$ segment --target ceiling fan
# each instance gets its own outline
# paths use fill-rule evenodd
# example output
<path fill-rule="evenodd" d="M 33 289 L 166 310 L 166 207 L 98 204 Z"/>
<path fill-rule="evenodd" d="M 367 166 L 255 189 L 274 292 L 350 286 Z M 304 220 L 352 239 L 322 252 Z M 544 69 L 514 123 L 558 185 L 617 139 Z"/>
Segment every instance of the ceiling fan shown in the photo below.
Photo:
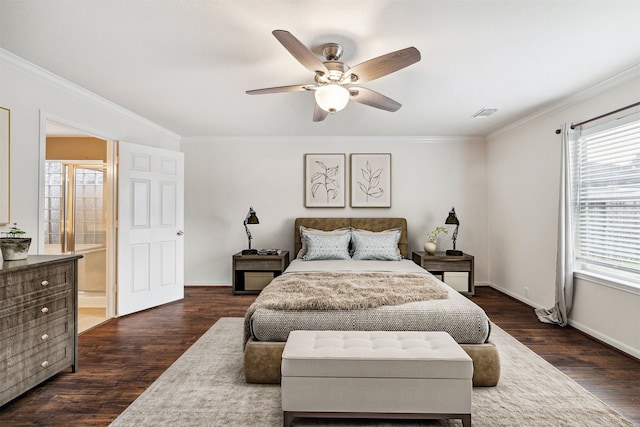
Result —
<path fill-rule="evenodd" d="M 348 104 L 349 100 L 380 109 L 393 112 L 400 108 L 401 104 L 394 100 L 372 90 L 359 86 L 360 83 L 371 81 L 404 68 L 421 60 L 420 53 L 414 46 L 383 55 L 361 63 L 351 68 L 340 61 L 343 50 L 341 45 L 334 43 L 323 44 L 323 54 L 325 61 L 321 61 L 316 55 L 289 32 L 284 30 L 276 30 L 272 33 L 280 43 L 306 68 L 314 73 L 315 84 L 304 84 L 266 88 L 246 91 L 249 95 L 302 91 L 314 91 L 316 102 L 313 115 L 313 122 L 323 121 L 329 114 L 342 110 Z"/>

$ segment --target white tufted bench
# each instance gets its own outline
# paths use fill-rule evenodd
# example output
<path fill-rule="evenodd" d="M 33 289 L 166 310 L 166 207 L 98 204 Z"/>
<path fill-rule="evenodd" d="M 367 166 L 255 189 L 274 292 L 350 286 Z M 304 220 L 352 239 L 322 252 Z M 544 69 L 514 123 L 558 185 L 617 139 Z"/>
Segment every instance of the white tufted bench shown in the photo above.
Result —
<path fill-rule="evenodd" d="M 471 357 L 445 332 L 416 332 L 410 331 L 392 332 L 342 331 L 293 331 L 289 336 L 282 357 L 282 405 L 285 427 L 290 426 L 294 417 L 339 418 L 378 418 L 433 419 L 461 418 L 464 426 L 471 427 L 471 400 L 473 367 Z"/>

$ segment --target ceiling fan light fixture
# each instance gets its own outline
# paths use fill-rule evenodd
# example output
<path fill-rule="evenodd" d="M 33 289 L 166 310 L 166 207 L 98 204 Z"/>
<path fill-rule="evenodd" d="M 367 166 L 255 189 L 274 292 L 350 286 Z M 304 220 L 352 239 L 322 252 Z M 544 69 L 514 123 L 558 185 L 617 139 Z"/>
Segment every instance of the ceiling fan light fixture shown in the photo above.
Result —
<path fill-rule="evenodd" d="M 414 47 L 410 47 L 382 55 L 360 63 L 351 68 L 341 60 L 342 54 L 342 46 L 336 43 L 328 43 L 323 46 L 322 53 L 325 61 L 321 61 L 316 54 L 289 32 L 284 30 L 275 30 L 271 33 L 295 59 L 309 71 L 313 73 L 315 84 L 309 85 L 302 84 L 258 89 L 246 91 L 249 95 L 304 91 L 314 91 L 315 97 L 315 103 L 313 113 L 313 122 L 323 121 L 330 113 L 334 113 L 345 108 L 351 99 L 357 103 L 391 112 L 397 111 L 402 105 L 398 102 L 381 94 L 363 87 L 351 87 L 355 83 L 365 83 L 393 73 L 420 61 L 421 57 L 420 52 Z"/>
<path fill-rule="evenodd" d="M 349 101 L 350 93 L 345 87 L 335 84 L 330 84 L 319 87 L 315 92 L 315 100 L 319 107 L 325 111 L 332 113 L 339 111 L 345 108 Z"/>

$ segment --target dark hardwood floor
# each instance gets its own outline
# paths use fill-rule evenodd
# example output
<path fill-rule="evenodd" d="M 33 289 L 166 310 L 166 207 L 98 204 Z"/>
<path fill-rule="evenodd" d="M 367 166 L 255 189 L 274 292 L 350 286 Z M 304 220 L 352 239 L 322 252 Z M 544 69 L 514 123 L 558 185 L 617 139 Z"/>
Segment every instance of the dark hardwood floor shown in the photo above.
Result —
<path fill-rule="evenodd" d="M 79 372 L 64 371 L 43 384 L 18 398 L 0 409 L 0 426 L 106 426 L 114 419 L 193 343 L 221 317 L 242 317 L 255 297 L 249 296 L 232 296 L 229 287 L 186 287 L 184 300 L 109 321 L 79 336 Z M 539 323 L 530 307 L 491 288 L 478 286 L 474 301 L 484 309 L 494 322 L 615 409 L 640 426 L 640 362 L 594 340 L 571 328 L 563 328 Z"/>

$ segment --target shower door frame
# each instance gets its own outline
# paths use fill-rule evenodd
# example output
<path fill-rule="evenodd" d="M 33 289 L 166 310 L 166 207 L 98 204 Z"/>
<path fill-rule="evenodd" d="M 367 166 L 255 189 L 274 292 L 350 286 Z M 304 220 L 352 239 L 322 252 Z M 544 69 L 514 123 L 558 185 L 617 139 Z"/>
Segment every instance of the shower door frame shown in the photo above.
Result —
<path fill-rule="evenodd" d="M 60 237 L 61 253 L 66 254 L 76 254 L 76 240 L 76 169 L 102 170 L 103 174 L 103 204 L 101 209 L 103 232 L 103 240 L 100 246 L 92 249 L 107 249 L 106 236 L 107 227 L 106 214 L 106 207 L 107 203 L 104 190 L 106 186 L 107 174 L 107 163 L 98 160 L 94 161 L 71 161 L 65 160 L 60 162 L 63 164 L 65 184 L 62 193 L 60 228 Z"/>

